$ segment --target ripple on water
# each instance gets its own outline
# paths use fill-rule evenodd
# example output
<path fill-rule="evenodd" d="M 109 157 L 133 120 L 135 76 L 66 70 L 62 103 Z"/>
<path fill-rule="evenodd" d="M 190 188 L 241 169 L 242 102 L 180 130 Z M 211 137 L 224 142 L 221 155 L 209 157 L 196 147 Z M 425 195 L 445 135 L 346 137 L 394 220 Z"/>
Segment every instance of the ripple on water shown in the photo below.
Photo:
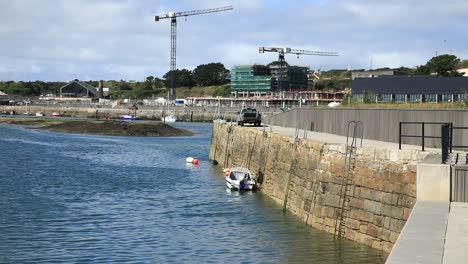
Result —
<path fill-rule="evenodd" d="M 307 227 L 294 216 L 282 213 L 282 208 L 261 193 L 241 193 L 226 191 L 219 169 L 211 165 L 207 160 L 211 124 L 175 124 L 180 127 L 193 129 L 195 137 L 167 138 L 111 137 L 54 133 L 24 129 L 13 126 L 0 126 L 0 148 L 4 157 L 0 162 L 0 213 L 0 263 L 110 263 L 115 262 L 134 263 L 244 263 L 383 263 L 385 259 L 379 252 L 349 241 L 333 240 L 333 236 Z M 197 157 L 201 161 L 199 166 L 184 164 L 187 156 Z"/>

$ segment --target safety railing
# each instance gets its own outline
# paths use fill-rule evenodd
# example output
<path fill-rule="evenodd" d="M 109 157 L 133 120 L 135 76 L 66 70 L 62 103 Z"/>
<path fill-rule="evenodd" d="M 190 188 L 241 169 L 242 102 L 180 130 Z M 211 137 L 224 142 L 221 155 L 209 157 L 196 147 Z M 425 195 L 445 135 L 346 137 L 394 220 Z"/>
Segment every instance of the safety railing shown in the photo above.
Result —
<path fill-rule="evenodd" d="M 449 153 L 452 153 L 453 148 L 464 149 L 468 148 L 468 146 L 464 145 L 453 145 L 453 134 L 454 130 L 468 130 L 468 127 L 454 127 L 451 122 L 450 124 L 446 124 L 442 125 L 441 130 L 442 159 L 442 163 L 446 163 L 448 159 Z M 458 154 L 456 157 L 458 163 Z"/>
<path fill-rule="evenodd" d="M 430 139 L 428 138 L 435 139 L 441 139 L 442 137 L 443 136 L 426 135 L 425 131 L 426 125 L 448 125 L 453 128 L 453 123 L 441 122 L 399 122 L 399 148 L 401 151 L 402 142 L 402 138 L 421 138 L 421 145 L 423 152 L 425 149 L 425 139 Z M 410 135 L 402 134 L 402 131 L 403 125 L 421 125 L 421 135 Z"/>

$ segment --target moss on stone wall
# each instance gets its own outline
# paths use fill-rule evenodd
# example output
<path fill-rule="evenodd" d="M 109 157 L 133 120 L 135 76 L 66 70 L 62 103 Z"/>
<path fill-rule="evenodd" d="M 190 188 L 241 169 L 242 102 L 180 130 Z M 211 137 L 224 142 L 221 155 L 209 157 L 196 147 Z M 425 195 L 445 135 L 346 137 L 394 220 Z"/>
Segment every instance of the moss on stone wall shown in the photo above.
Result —
<path fill-rule="evenodd" d="M 215 160 L 223 167 L 241 166 L 247 167 L 256 175 L 262 177 L 262 191 L 310 226 L 336 235 L 342 213 L 344 214 L 343 227 L 343 237 L 386 252 L 390 252 L 411 211 L 416 200 L 416 163 L 427 155 L 419 150 L 388 150 L 373 148 L 357 148 L 355 156 L 355 168 L 350 177 L 348 195 L 347 211 L 342 210 L 345 179 L 344 176 L 346 145 L 328 145 L 317 141 L 300 139 L 295 142 L 292 138 L 248 128 L 233 126 L 226 124 L 214 124 L 212 142 L 210 150 L 210 159 Z"/>

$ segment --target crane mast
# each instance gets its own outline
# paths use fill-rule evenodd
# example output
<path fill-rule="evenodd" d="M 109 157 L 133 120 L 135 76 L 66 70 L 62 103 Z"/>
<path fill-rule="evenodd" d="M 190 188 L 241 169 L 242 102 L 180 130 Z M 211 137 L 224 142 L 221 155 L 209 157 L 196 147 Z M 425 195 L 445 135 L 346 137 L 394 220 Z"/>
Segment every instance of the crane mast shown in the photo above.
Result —
<path fill-rule="evenodd" d="M 284 70 L 286 62 L 285 58 L 285 54 L 305 55 L 326 56 L 338 56 L 338 53 L 334 52 L 314 51 L 305 50 L 288 48 L 288 47 L 283 48 L 275 47 L 259 47 L 259 53 L 271 52 L 275 52 L 278 53 L 279 68 L 279 73 L 278 84 L 279 90 L 282 90 L 282 81 L 284 73 Z"/>
<path fill-rule="evenodd" d="M 175 88 L 176 70 L 176 46 L 177 24 L 177 17 L 186 17 L 188 16 L 204 14 L 231 10 L 234 8 L 231 6 L 224 7 L 198 10 L 179 12 L 170 12 L 166 14 L 159 16 L 155 16 L 156 23 L 162 19 L 171 19 L 171 48 L 170 55 L 171 53 L 170 64 L 171 80 L 169 94 L 168 96 L 170 100 L 175 100 L 176 96 Z"/>

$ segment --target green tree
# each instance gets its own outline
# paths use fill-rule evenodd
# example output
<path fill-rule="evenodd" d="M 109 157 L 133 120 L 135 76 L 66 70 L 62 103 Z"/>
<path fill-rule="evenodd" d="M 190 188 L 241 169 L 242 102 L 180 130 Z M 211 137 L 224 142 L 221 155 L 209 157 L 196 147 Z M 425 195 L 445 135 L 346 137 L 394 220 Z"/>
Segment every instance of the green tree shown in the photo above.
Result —
<path fill-rule="evenodd" d="M 431 70 L 428 66 L 424 65 L 420 65 L 422 66 L 417 66 L 416 70 L 414 72 L 415 75 L 430 75 L 431 71 Z"/>
<path fill-rule="evenodd" d="M 8 83 L 7 81 L 6 93 L 12 95 L 24 95 L 26 90 L 23 82 L 19 82 L 9 81 Z"/>
<path fill-rule="evenodd" d="M 115 88 L 119 90 L 125 91 L 129 91 L 133 89 L 132 88 L 130 84 L 124 80 L 120 80 L 119 82 L 116 82 L 115 86 L 116 86 Z"/>
<path fill-rule="evenodd" d="M 398 68 L 394 68 L 393 70 L 399 74 L 409 75 L 413 75 L 414 73 L 414 69 L 402 66 Z"/>
<path fill-rule="evenodd" d="M 460 60 L 454 55 L 445 54 L 437 56 L 436 56 L 432 58 L 427 62 L 426 66 L 433 72 L 437 73 L 437 75 L 442 76 L 451 77 L 460 76 L 462 75 L 458 72 L 457 71 L 458 62 L 459 64 Z"/>
<path fill-rule="evenodd" d="M 185 69 L 180 70 L 178 69 L 174 71 L 176 76 L 175 81 L 175 87 L 192 87 L 194 83 L 193 80 L 192 72 L 186 69 Z M 171 85 L 172 71 L 168 71 L 163 77 L 165 79 L 165 83 L 166 87 L 170 87 Z"/>
<path fill-rule="evenodd" d="M 375 95 L 371 92 L 367 90 L 364 90 L 363 99 L 363 103 L 367 104 L 374 103 L 375 103 Z"/>
<path fill-rule="evenodd" d="M 155 94 L 159 94 L 161 91 L 160 92 L 161 84 L 161 80 L 152 76 L 147 76 L 144 82 L 139 82 L 135 84 L 132 90 L 132 97 L 139 99 L 150 98 Z"/>
<path fill-rule="evenodd" d="M 227 77 L 229 73 L 229 69 L 228 71 L 223 64 L 219 63 L 211 63 L 207 64 L 203 64 L 196 67 L 193 71 L 193 79 L 196 85 L 201 86 L 209 86 L 226 84 L 228 82 Z"/>

